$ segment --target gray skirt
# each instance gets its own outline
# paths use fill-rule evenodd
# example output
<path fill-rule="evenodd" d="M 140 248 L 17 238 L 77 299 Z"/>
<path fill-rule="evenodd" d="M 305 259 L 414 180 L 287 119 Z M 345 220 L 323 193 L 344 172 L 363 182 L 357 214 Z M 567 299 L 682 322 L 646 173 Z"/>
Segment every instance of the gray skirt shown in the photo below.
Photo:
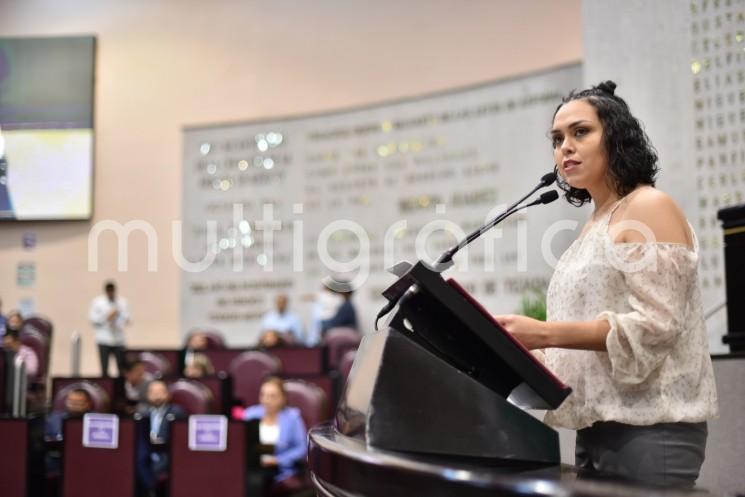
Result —
<path fill-rule="evenodd" d="M 692 488 L 699 474 L 705 455 L 706 440 L 708 432 L 706 423 L 663 423 L 647 426 L 636 426 L 613 422 L 597 422 L 590 427 L 577 431 L 575 458 L 575 463 L 580 472 L 580 477 L 592 478 L 594 473 L 609 475 L 641 483 L 663 487 Z"/>

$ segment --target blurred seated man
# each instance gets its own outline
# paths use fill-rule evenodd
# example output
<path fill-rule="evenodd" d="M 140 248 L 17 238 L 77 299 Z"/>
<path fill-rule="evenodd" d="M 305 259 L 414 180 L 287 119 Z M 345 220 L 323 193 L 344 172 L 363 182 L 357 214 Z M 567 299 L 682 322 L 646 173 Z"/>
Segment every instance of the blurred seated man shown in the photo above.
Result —
<path fill-rule="evenodd" d="M 171 420 L 187 418 L 186 412 L 179 406 L 171 404 L 171 396 L 166 383 L 160 380 L 154 380 L 147 385 L 147 406 L 139 412 L 148 420 L 149 445 L 142 447 L 138 450 L 138 477 L 140 486 L 148 493 L 153 493 L 157 479 L 168 472 L 169 464 L 167 450 L 157 450 L 157 446 L 167 444 L 169 440 Z"/>
<path fill-rule="evenodd" d="M 302 486 L 302 469 L 298 466 L 305 461 L 307 453 L 307 431 L 299 409 L 287 406 L 287 397 L 282 379 L 275 377 L 266 377 L 262 383 L 259 396 L 259 404 L 247 408 L 244 414 L 244 420 L 259 420 L 260 444 L 274 446 L 274 455 L 262 455 L 261 463 L 264 469 L 263 473 L 249 475 L 249 487 L 257 493 L 260 486 L 264 494 L 268 494 L 295 489 Z"/>
<path fill-rule="evenodd" d="M 14 328 L 8 327 L 5 334 L 3 336 L 3 345 L 5 349 L 14 352 L 17 358 L 19 356 L 25 365 L 27 377 L 30 379 L 36 378 L 39 370 L 39 363 L 38 358 L 33 349 L 21 343 L 20 332 Z"/>
<path fill-rule="evenodd" d="M 211 362 L 207 356 L 201 353 L 197 352 L 186 358 L 187 361 L 183 373 L 185 377 L 190 378 L 202 378 L 202 377 L 214 375 L 215 371 Z"/>
<path fill-rule="evenodd" d="M 123 410 L 125 414 L 131 415 L 140 410 L 146 408 L 147 404 L 146 396 L 149 383 L 153 380 L 153 376 L 146 371 L 144 363 L 138 359 L 133 359 L 124 363 L 123 370 L 125 397 L 126 401 Z"/>
<path fill-rule="evenodd" d="M 269 348 L 297 343 L 300 344 L 304 343 L 304 336 L 301 322 L 297 316 L 288 309 L 289 299 L 286 294 L 278 294 L 275 299 L 275 309 L 265 314 L 262 319 L 261 326 L 261 336 L 259 342 L 260 346 Z"/>
<path fill-rule="evenodd" d="M 65 419 L 80 419 L 87 413 L 92 412 L 94 404 L 90 394 L 87 390 L 81 388 L 77 388 L 69 391 L 66 396 L 63 411 L 50 412 L 47 416 L 45 422 L 45 429 L 44 438 L 47 443 L 47 448 L 45 456 L 45 462 L 47 475 L 53 475 L 58 476 L 61 470 L 61 461 L 62 457 L 61 448 L 59 443 L 63 438 L 63 424 Z"/>
<path fill-rule="evenodd" d="M 172 415 L 174 419 L 182 419 L 186 418 L 186 413 L 181 407 L 170 403 L 171 399 L 171 395 L 165 382 L 161 380 L 155 380 L 148 383 L 146 396 L 147 404 L 139 412 L 149 420 L 149 428 L 150 440 L 155 443 L 164 443 L 168 442 L 169 434 L 169 425 Z"/>
<path fill-rule="evenodd" d="M 77 388 L 69 391 L 65 399 L 64 410 L 50 413 L 46 418 L 45 427 L 45 439 L 50 440 L 62 440 L 62 427 L 64 419 L 77 418 L 82 418 L 84 414 L 92 412 L 93 408 L 93 400 L 88 391 L 82 388 Z"/>

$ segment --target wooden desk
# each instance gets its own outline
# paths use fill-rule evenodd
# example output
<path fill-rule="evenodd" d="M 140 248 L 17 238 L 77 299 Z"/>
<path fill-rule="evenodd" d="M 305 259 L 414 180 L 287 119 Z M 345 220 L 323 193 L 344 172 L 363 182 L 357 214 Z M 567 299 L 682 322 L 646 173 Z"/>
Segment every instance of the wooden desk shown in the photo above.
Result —
<path fill-rule="evenodd" d="M 188 420 L 172 421 L 171 430 L 170 452 L 171 456 L 170 495 L 181 497 L 203 497 L 216 494 L 218 488 L 220 497 L 245 497 L 246 481 L 245 477 L 248 464 L 248 454 L 247 447 L 252 444 L 258 446 L 258 424 L 250 424 L 239 421 L 230 421 L 228 426 L 227 449 L 223 452 L 191 451 L 188 445 Z"/>
<path fill-rule="evenodd" d="M 0 439 L 2 446 L 0 453 L 0 494 L 4 497 L 25 497 L 39 491 L 34 485 L 34 481 L 41 478 L 32 478 L 31 470 L 33 466 L 32 451 L 33 446 L 31 420 L 2 417 L 0 421 Z"/>
<path fill-rule="evenodd" d="M 136 428 L 134 420 L 120 418 L 118 449 L 89 448 L 82 445 L 83 419 L 67 419 L 64 424 L 63 478 L 62 497 L 99 497 L 104 494 L 108 497 L 133 497 L 135 493 L 136 471 Z"/>

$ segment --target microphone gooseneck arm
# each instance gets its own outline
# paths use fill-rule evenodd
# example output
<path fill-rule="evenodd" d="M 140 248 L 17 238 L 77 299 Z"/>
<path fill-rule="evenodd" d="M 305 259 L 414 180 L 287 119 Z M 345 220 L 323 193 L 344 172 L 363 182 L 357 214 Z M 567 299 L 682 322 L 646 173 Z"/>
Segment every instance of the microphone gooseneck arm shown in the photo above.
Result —
<path fill-rule="evenodd" d="M 467 245 L 498 223 L 515 212 L 533 205 L 550 203 L 558 198 L 558 193 L 554 190 L 542 194 L 540 198 L 526 205 L 520 205 L 524 200 L 541 188 L 549 186 L 555 182 L 556 178 L 556 174 L 552 172 L 543 176 L 537 186 L 502 213 L 484 226 L 476 230 L 455 246 L 448 250 L 440 256 L 435 264 L 436 268 L 441 268 L 445 265 L 452 262 L 452 258 L 459 250 Z M 378 313 L 374 322 L 374 329 L 378 330 L 378 323 L 381 318 L 387 314 L 408 295 L 411 295 L 411 287 L 396 298 L 391 298 Z"/>
<path fill-rule="evenodd" d="M 554 183 L 556 179 L 556 174 L 552 172 L 543 176 L 538 184 L 531 191 L 515 202 L 503 212 L 485 225 L 473 231 L 465 238 L 442 254 L 437 260 L 436 265 L 449 263 L 457 252 L 466 246 L 517 210 L 519 205 L 538 190 Z M 536 205 L 534 203 L 529 205 Z"/>

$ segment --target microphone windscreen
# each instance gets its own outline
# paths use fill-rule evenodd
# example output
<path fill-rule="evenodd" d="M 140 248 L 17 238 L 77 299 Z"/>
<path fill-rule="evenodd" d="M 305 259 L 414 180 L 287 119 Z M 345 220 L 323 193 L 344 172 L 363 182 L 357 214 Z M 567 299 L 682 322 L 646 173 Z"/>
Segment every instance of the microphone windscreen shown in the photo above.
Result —
<path fill-rule="evenodd" d="M 546 174 L 541 178 L 540 182 L 543 187 L 548 186 L 552 184 L 556 181 L 556 174 L 555 172 L 551 172 Z"/>
<path fill-rule="evenodd" d="M 558 199 L 559 198 L 559 194 L 556 190 L 552 190 L 541 194 L 540 199 L 541 203 L 543 204 L 547 204 L 552 202 Z"/>

